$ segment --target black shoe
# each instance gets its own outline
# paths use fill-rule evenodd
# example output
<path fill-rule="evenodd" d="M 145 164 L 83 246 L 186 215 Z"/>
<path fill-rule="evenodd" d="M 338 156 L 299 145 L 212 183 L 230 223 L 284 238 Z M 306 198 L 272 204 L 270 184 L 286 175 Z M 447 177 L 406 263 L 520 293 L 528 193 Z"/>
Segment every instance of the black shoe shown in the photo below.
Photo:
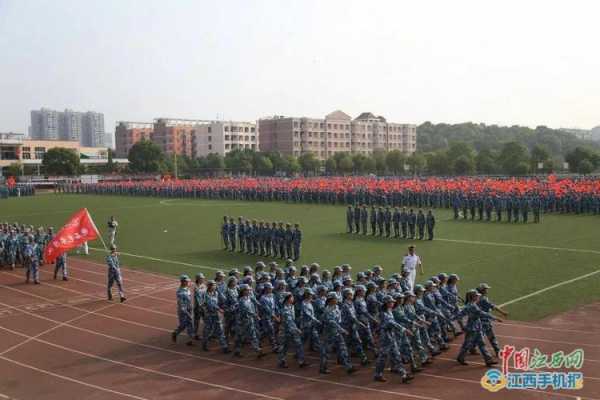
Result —
<path fill-rule="evenodd" d="M 39 285 L 40 283 L 40 282 L 36 280 L 35 282 L 34 280 L 34 284 Z"/>
<path fill-rule="evenodd" d="M 239 351 L 238 353 L 237 351 L 233 353 L 233 356 L 239 358 L 243 358 L 243 356 Z"/>
<path fill-rule="evenodd" d="M 422 372 L 423 370 L 423 368 L 419 367 L 413 367 L 412 366 L 411 371 L 414 375 L 414 373 Z"/>
<path fill-rule="evenodd" d="M 402 376 L 401 382 L 404 384 L 409 384 L 411 382 L 412 378 L 407 375 L 403 377 Z"/>
<path fill-rule="evenodd" d="M 207 344 L 203 344 L 202 346 L 202 350 L 206 352 L 210 351 L 209 350 Z"/>
<path fill-rule="evenodd" d="M 289 368 L 287 363 L 283 362 L 282 363 L 278 363 L 278 367 L 284 369 L 285 369 Z"/>
<path fill-rule="evenodd" d="M 107 301 L 112 301 L 113 299 L 112 295 L 109 295 L 107 299 L 109 300 Z"/>
<path fill-rule="evenodd" d="M 479 354 L 477 350 L 474 348 L 472 349 L 468 352 L 472 355 L 477 355 Z"/>
<path fill-rule="evenodd" d="M 172 332 L 171 337 L 173 343 L 176 343 L 177 341 L 177 336 L 176 332 Z"/>
<path fill-rule="evenodd" d="M 350 375 L 358 371 L 357 370 L 356 368 L 352 366 L 353 367 L 351 367 L 346 371 L 348 375 Z"/>
<path fill-rule="evenodd" d="M 437 350 L 436 351 L 432 351 L 431 354 L 433 356 L 437 356 L 441 354 L 441 351 Z"/>
<path fill-rule="evenodd" d="M 302 368 L 306 368 L 311 366 L 311 364 L 306 362 L 303 362 L 299 364 L 299 367 Z"/>
<path fill-rule="evenodd" d="M 185 344 L 188 346 L 193 346 L 194 344 L 192 340 L 190 340 Z"/>
<path fill-rule="evenodd" d="M 366 359 L 361 360 L 361 364 L 362 366 L 366 366 L 370 364 L 368 363 L 370 363 L 368 359 L 364 358 Z"/>
<path fill-rule="evenodd" d="M 490 366 L 497 365 L 498 363 L 498 361 L 490 359 L 491 360 L 486 360 L 486 362 L 485 363 L 487 367 L 492 367 Z"/>
<path fill-rule="evenodd" d="M 120 300 L 121 303 L 123 303 L 127 300 L 126 297 L 121 297 Z"/>
<path fill-rule="evenodd" d="M 63 277 L 62 279 L 63 281 L 67 281 L 70 280 L 66 277 Z"/>
<path fill-rule="evenodd" d="M 376 376 L 375 378 L 374 376 L 374 381 L 381 382 L 387 382 L 387 378 L 386 380 L 383 376 Z"/>
<path fill-rule="evenodd" d="M 319 372 L 321 374 L 329 374 L 332 372 L 328 369 L 320 369 Z"/>
<path fill-rule="evenodd" d="M 229 354 L 231 351 L 227 348 L 226 348 L 222 350 L 223 354 Z"/>
<path fill-rule="evenodd" d="M 266 357 L 266 353 L 262 352 L 262 350 L 260 350 L 257 354 L 257 359 L 260 359 L 264 357 L 265 355 Z"/>
<path fill-rule="evenodd" d="M 200 335 L 195 335 L 194 338 L 194 340 L 199 341 L 202 339 L 198 336 Z"/>
<path fill-rule="evenodd" d="M 467 366 L 465 365 L 470 365 L 463 359 L 465 358 L 459 358 L 461 357 L 457 358 L 457 362 L 462 365 Z"/>

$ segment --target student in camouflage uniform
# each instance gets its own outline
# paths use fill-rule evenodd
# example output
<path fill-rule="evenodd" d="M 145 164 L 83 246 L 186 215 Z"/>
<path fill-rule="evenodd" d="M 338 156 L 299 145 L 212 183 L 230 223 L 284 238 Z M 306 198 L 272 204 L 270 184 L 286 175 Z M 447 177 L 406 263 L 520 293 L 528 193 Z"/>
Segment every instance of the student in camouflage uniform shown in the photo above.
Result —
<path fill-rule="evenodd" d="M 173 331 L 171 336 L 174 343 L 176 343 L 178 335 L 185 330 L 190 338 L 187 343 L 188 347 L 193 345 L 194 332 L 192 296 L 189 289 L 190 279 L 187 275 L 180 275 L 180 286 L 177 291 L 176 295 L 177 299 L 177 312 L 179 324 L 177 328 Z"/>
<path fill-rule="evenodd" d="M 290 344 L 294 345 L 296 353 L 296 358 L 301 368 L 309 366 L 309 364 L 305 361 L 304 350 L 302 343 L 302 332 L 298 327 L 295 320 L 294 297 L 290 292 L 283 292 L 281 295 L 281 300 L 282 302 L 280 316 L 281 314 L 281 324 L 279 338 L 280 348 L 279 346 L 278 363 L 279 368 L 288 368 L 286 357 Z"/>
<path fill-rule="evenodd" d="M 402 383 L 409 383 L 412 377 L 406 373 L 402 365 L 396 338 L 396 332 L 403 334 L 407 330 L 394 321 L 394 317 L 392 313 L 392 309 L 394 305 L 394 301 L 391 296 L 387 295 L 383 297 L 383 308 L 380 313 L 380 341 L 378 354 L 375 369 L 374 381 L 384 382 L 388 381 L 382 376 L 389 356 L 395 372 L 401 375 Z"/>
<path fill-rule="evenodd" d="M 244 342 L 249 341 L 258 358 L 262 358 L 265 354 L 261 350 L 257 326 L 258 316 L 256 311 L 255 304 L 251 298 L 250 293 L 250 286 L 246 284 L 239 285 L 239 293 L 238 306 L 235 315 L 235 322 L 236 326 L 235 331 L 235 345 L 234 356 L 238 357 L 242 357 L 241 353 L 241 349 Z"/>
<path fill-rule="evenodd" d="M 205 319 L 202 340 L 203 342 L 202 347 L 204 351 L 208 351 L 208 343 L 211 338 L 216 337 L 222 349 L 223 353 L 229 353 L 228 344 L 223 330 L 223 326 L 219 314 L 224 313 L 220 306 L 223 301 L 222 296 L 217 290 L 217 286 L 215 281 L 212 280 L 207 282 L 207 288 L 204 305 L 204 313 Z"/>
<path fill-rule="evenodd" d="M 338 297 L 336 293 L 330 292 L 327 296 L 327 303 L 322 315 L 323 337 L 320 355 L 320 373 L 325 374 L 331 373 L 327 366 L 329 351 L 335 349 L 338 360 L 344 367 L 349 375 L 356 371 L 351 362 L 343 335 L 350 334 L 341 325 L 341 314 L 337 305 Z"/>
<path fill-rule="evenodd" d="M 501 308 L 490 301 L 487 295 L 490 286 L 486 283 L 481 283 L 476 289 L 481 296 L 478 303 L 479 308 L 484 312 L 488 313 L 492 313 L 492 311 L 498 311 L 504 317 L 508 316 L 508 313 Z M 482 329 L 484 334 L 490 343 L 497 357 L 498 357 L 500 351 L 500 347 L 492 326 L 492 320 L 486 317 L 481 318 Z"/>

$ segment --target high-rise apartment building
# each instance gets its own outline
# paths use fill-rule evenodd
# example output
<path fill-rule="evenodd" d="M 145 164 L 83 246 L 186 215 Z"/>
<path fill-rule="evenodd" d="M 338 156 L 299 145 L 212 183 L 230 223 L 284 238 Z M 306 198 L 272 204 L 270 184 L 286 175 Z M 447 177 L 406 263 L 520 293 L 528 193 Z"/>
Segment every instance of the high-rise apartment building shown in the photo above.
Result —
<path fill-rule="evenodd" d="M 102 113 L 90 112 L 79 112 L 67 109 L 63 112 L 43 108 L 40 110 L 35 110 L 31 111 L 31 117 L 30 136 L 32 139 L 51 140 L 59 140 L 78 141 L 82 146 L 95 147 L 105 147 L 104 116 Z"/>
<path fill-rule="evenodd" d="M 105 147 L 104 115 L 102 113 L 90 112 L 85 112 L 82 116 L 81 145 L 89 147 Z"/>
<path fill-rule="evenodd" d="M 76 141 L 80 142 L 82 137 L 82 113 L 67 109 L 63 112 L 59 112 L 58 115 L 59 139 L 62 140 L 69 140 Z"/>
<path fill-rule="evenodd" d="M 115 144 L 116 148 L 115 153 L 118 158 L 127 158 L 130 150 L 133 145 L 141 140 L 150 140 L 154 129 L 153 123 L 123 121 L 119 121 L 115 129 Z"/>
<path fill-rule="evenodd" d="M 52 110 L 43 108 L 39 110 L 32 110 L 31 114 L 30 138 L 34 139 L 38 139 L 59 140 L 59 112 Z"/>
<path fill-rule="evenodd" d="M 343 112 L 338 110 L 329 114 L 323 119 L 276 116 L 259 120 L 258 130 L 260 131 L 260 151 L 278 151 L 284 154 L 299 156 L 306 153 L 313 153 L 317 158 L 324 160 L 339 152 L 348 152 L 359 153 L 367 155 L 379 150 L 384 151 L 399 150 L 407 154 L 412 154 L 416 149 L 416 125 L 387 122 L 386 118 L 366 112 L 353 119 Z"/>

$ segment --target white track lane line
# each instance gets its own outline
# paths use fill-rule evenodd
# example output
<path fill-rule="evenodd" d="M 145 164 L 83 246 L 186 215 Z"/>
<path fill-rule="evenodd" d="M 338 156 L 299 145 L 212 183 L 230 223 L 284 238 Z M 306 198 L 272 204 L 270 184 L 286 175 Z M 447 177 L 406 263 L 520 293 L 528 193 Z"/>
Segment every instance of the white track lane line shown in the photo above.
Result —
<path fill-rule="evenodd" d="M 4 356 L 0 356 L 0 359 L 13 364 L 45 374 L 53 377 L 71 382 L 102 391 L 138 400 L 149 400 L 149 399 L 138 396 L 125 393 L 103 387 L 92 384 L 73 378 L 58 374 L 27 364 L 8 358 Z M 0 398 L 16 400 L 15 398 L 6 396 L 4 397 L 0 396 Z"/>
<path fill-rule="evenodd" d="M 119 304 L 127 308 L 139 310 L 162 315 L 173 318 L 176 318 L 176 315 L 167 313 L 129 304 L 127 304 L 127 301 L 150 296 L 149 294 L 141 294 L 143 295 L 136 296 L 129 299 L 124 303 L 110 303 L 113 305 Z M 108 301 L 105 296 L 101 296 L 96 293 L 85 292 L 72 289 L 57 285 L 52 284 L 47 282 L 43 282 L 42 285 L 52 287 L 61 290 L 73 293 L 80 295 L 86 295 L 95 300 L 99 300 Z M 176 289 L 179 285 L 172 287 L 168 287 L 157 290 L 152 293 L 153 295 L 161 292 L 167 290 L 172 290 Z M 20 276 L 10 273 L 4 272 L 5 276 L 6 275 L 18 277 Z M 54 300 L 60 304 L 63 304 L 58 300 Z M 162 299 L 166 302 L 169 301 L 166 299 Z"/>
<path fill-rule="evenodd" d="M 58 325 L 52 327 L 40 333 L 33 336 L 28 337 L 25 341 L 18 343 L 1 352 L 0 356 L 4 355 L 26 344 L 31 341 L 36 339 L 61 327 L 69 325 L 76 321 L 81 319 L 93 313 L 97 313 L 113 307 L 120 303 L 112 303 L 107 305 L 96 310 L 90 311 L 86 311 L 82 314 L 69 320 L 62 322 L 58 323 Z M 143 295 L 132 297 L 132 300 L 136 298 L 143 297 Z M 167 290 L 166 288 L 162 290 Z M 81 292 L 79 293 L 86 294 Z"/>
<path fill-rule="evenodd" d="M 547 250 L 560 251 L 582 253 L 595 254 L 600 255 L 600 250 L 586 249 L 568 248 L 558 247 L 554 247 L 539 245 L 533 245 L 514 243 L 493 242 L 481 241 L 462 240 L 458 239 L 436 238 L 435 240 L 447 242 L 478 245 L 506 247 L 521 248 L 532 249 Z"/>
<path fill-rule="evenodd" d="M 161 288 L 151 292 L 152 293 L 144 293 L 131 298 L 131 300 L 145 297 L 149 297 L 154 300 L 169 304 L 176 304 L 168 299 L 153 297 L 152 296 L 162 291 L 170 289 L 176 290 L 179 286 L 174 279 L 167 287 L 163 284 Z M 108 285 L 69 276 L 69 280 L 76 281 L 95 286 L 106 288 Z M 59 285 L 53 284 L 48 281 L 42 281 L 44 285 L 81 294 L 87 294 L 87 292 L 83 292 L 68 288 Z M 130 290 L 145 289 L 152 285 L 144 286 L 131 288 Z M 169 316 L 174 316 L 171 314 L 153 310 L 153 312 Z M 134 308 L 139 308 L 141 307 L 125 303 L 124 306 Z M 101 297 L 99 295 L 98 299 L 105 299 L 105 296 Z M 52 273 L 49 271 L 39 271 L 42 272 Z M 7 274 L 8 275 L 14 275 L 12 274 Z"/>
<path fill-rule="evenodd" d="M 196 383 L 218 389 L 226 390 L 268 399 L 277 400 L 284 400 L 284 399 L 260 393 L 238 389 L 224 385 L 216 384 L 200 380 L 179 375 L 172 374 L 153 369 L 138 366 L 109 358 L 73 349 L 38 338 L 33 338 L 34 341 L 65 351 L 77 354 L 86 357 L 114 364 L 148 373 L 189 382 Z M 0 326 L 1 329 L 18 336 L 27 337 L 28 336 L 4 327 Z"/>
<path fill-rule="evenodd" d="M 160 278 L 165 282 L 169 282 L 173 280 L 173 275 L 164 274 L 150 271 L 135 269 L 122 266 L 120 268 L 121 270 L 136 274 L 141 274 L 146 276 L 150 276 Z M 96 265 L 102 267 L 107 268 L 106 264 L 101 263 L 99 262 L 86 259 L 80 255 L 78 256 L 73 256 L 76 261 L 87 263 L 92 265 Z M 94 271 L 94 273 L 100 274 L 106 276 L 106 273 L 102 273 Z M 98 249 L 99 252 L 103 249 Z"/>
<path fill-rule="evenodd" d="M 540 294 L 558 287 L 562 286 L 584 279 L 600 273 L 600 269 L 565 281 L 563 281 L 558 283 L 544 288 L 525 295 L 501 304 L 500 307 L 502 307 L 510 305 Z"/>
<path fill-rule="evenodd" d="M 227 362 L 200 356 L 193 354 L 185 353 L 168 349 L 136 342 L 130 341 L 129 340 L 88 330 L 84 328 L 80 328 L 76 326 L 69 326 L 75 329 L 81 330 L 112 339 L 140 346 L 166 352 L 183 355 L 190 357 L 214 362 L 227 365 L 232 365 L 239 367 L 267 372 L 273 374 L 281 375 L 321 382 L 349 387 L 353 387 L 367 390 L 371 390 L 382 391 L 380 390 L 352 385 L 329 381 L 323 379 L 304 377 L 292 374 L 269 370 L 257 367 L 251 367 L 239 364 Z M 97 314 L 98 316 L 116 320 L 137 325 L 141 325 L 143 324 L 133 323 L 129 321 L 104 315 L 105 314 Z M 529 390 L 532 391 L 551 396 L 558 396 L 562 394 L 547 392 L 533 390 Z M 410 397 L 429 399 L 430 398 L 414 395 L 403 394 L 398 392 L 390 392 L 399 395 L 404 395 Z M 151 326 L 145 326 L 149 328 L 161 331 L 171 332 L 167 329 Z M 51 319 L 34 314 L 28 313 L 36 317 L 52 321 Z M 447 379 L 447 377 L 429 374 L 432 377 L 436 377 L 442 379 Z M 570 398 L 576 398 L 575 396 L 563 395 Z M 479 381 L 471 381 L 471 382 L 479 384 Z M 11 307 L 10 305 L 4 304 L 6 306 Z M 42 296 L 32 295 L 38 297 Z M 1 287 L 5 285 L 0 285 Z"/>

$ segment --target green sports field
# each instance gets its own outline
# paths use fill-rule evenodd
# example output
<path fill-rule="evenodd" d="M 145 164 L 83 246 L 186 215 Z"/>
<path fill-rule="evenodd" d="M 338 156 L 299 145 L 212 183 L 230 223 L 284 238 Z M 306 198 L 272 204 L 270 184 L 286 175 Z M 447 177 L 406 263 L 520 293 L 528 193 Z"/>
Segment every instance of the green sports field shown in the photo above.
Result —
<path fill-rule="evenodd" d="M 378 264 L 383 266 L 387 275 L 400 269 L 400 262 L 410 241 L 345 234 L 345 210 L 342 206 L 249 202 L 146 198 L 44 194 L 33 197 L 0 201 L 0 220 L 60 228 L 71 213 L 86 206 L 106 238 L 106 222 L 110 215 L 115 215 L 120 224 L 117 242 L 122 253 L 122 263 L 127 266 L 176 275 L 201 271 L 212 276 L 215 270 L 254 264 L 259 257 L 231 253 L 221 250 L 219 231 L 223 215 L 241 216 L 272 221 L 299 222 L 303 230 L 302 258 L 298 264 L 308 264 L 314 261 L 329 269 L 343 263 L 351 263 L 354 273 Z M 600 269 L 600 217 L 586 216 L 544 216 L 541 224 L 518 224 L 453 221 L 448 210 L 437 210 L 436 240 L 417 242 L 417 252 L 423 259 L 426 274 L 420 280 L 438 272 L 457 273 L 462 277 L 461 292 L 485 280 L 492 286 L 491 297 L 498 305 L 589 273 L 589 277 L 565 284 L 507 306 L 511 319 L 534 320 L 600 299 L 600 273 L 592 274 Z M 100 242 L 96 240 L 90 257 L 101 260 L 105 253 Z"/>

